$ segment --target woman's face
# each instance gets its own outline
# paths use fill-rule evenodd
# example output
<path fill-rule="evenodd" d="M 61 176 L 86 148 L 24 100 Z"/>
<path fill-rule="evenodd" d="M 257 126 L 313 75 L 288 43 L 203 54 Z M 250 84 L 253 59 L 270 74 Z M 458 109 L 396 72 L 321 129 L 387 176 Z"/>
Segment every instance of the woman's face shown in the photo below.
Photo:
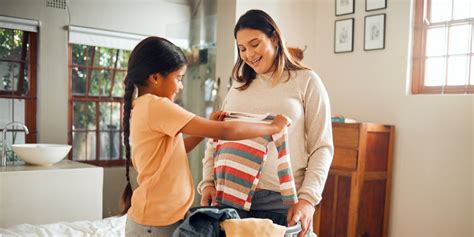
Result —
<path fill-rule="evenodd" d="M 274 70 L 274 61 L 277 54 L 275 37 L 270 38 L 261 31 L 253 29 L 244 28 L 238 31 L 236 35 L 236 39 L 240 56 L 241 59 L 254 70 L 257 74 L 266 73 Z"/>
<path fill-rule="evenodd" d="M 161 97 L 166 97 L 173 101 L 181 89 L 183 89 L 182 79 L 187 69 L 186 64 L 179 69 L 170 73 L 165 77 L 164 77 L 157 72 L 152 80 L 152 85 L 155 89 L 155 94 Z"/>

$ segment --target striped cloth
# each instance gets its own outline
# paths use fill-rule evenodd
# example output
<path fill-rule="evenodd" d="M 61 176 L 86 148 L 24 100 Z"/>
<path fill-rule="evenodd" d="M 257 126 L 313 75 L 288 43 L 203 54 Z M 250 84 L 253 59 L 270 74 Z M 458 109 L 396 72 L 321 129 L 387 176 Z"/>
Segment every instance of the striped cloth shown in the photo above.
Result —
<path fill-rule="evenodd" d="M 235 141 L 230 141 L 218 140 L 214 156 L 214 179 L 216 183 L 216 198 L 219 203 L 245 210 L 250 210 L 253 195 L 257 187 L 262 166 L 267 158 L 268 144 L 274 142 L 278 152 L 278 176 L 280 184 L 280 191 L 283 203 L 288 204 L 295 204 L 298 200 L 290 160 L 288 148 L 288 132 L 286 127 L 283 132 L 270 136 L 264 136 L 251 139 Z M 259 123 L 270 123 L 275 117 L 268 114 L 259 115 L 235 112 L 227 115 L 225 119 L 227 121 L 234 120 Z"/>

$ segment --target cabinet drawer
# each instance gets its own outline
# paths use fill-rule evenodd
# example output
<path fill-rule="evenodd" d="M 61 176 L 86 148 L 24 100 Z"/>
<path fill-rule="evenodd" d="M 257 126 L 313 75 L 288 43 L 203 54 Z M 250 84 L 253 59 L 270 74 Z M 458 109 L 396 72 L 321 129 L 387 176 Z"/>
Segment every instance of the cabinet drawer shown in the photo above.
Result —
<path fill-rule="evenodd" d="M 333 136 L 334 146 L 336 147 L 340 147 L 357 149 L 359 144 L 359 130 L 360 130 L 358 126 L 333 126 Z"/>
<path fill-rule="evenodd" d="M 351 149 L 341 148 L 335 147 L 334 157 L 331 166 L 331 168 L 337 169 L 354 170 L 357 168 L 357 157 L 358 153 L 357 150 Z"/>

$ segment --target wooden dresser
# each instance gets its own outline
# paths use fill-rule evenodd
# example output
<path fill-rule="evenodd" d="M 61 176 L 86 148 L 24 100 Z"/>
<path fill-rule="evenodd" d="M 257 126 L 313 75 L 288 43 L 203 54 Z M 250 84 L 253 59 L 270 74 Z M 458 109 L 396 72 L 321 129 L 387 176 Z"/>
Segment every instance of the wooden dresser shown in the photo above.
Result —
<path fill-rule="evenodd" d="M 387 237 L 391 190 L 392 165 L 394 132 L 394 127 L 389 125 L 365 123 L 333 123 L 333 135 L 335 151 L 334 157 L 319 208 L 314 217 L 314 231 L 320 237 Z"/>

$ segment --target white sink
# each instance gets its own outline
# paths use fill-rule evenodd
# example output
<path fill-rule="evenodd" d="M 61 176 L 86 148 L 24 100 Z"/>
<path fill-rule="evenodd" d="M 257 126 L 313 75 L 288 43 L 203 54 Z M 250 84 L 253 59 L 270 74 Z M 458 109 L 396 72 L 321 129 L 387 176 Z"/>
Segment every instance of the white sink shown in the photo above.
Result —
<path fill-rule="evenodd" d="M 62 160 L 69 152 L 71 148 L 71 145 L 61 144 L 13 144 L 12 149 L 17 156 L 22 160 L 29 164 L 36 165 L 43 165 L 45 166 L 54 164 Z"/>

